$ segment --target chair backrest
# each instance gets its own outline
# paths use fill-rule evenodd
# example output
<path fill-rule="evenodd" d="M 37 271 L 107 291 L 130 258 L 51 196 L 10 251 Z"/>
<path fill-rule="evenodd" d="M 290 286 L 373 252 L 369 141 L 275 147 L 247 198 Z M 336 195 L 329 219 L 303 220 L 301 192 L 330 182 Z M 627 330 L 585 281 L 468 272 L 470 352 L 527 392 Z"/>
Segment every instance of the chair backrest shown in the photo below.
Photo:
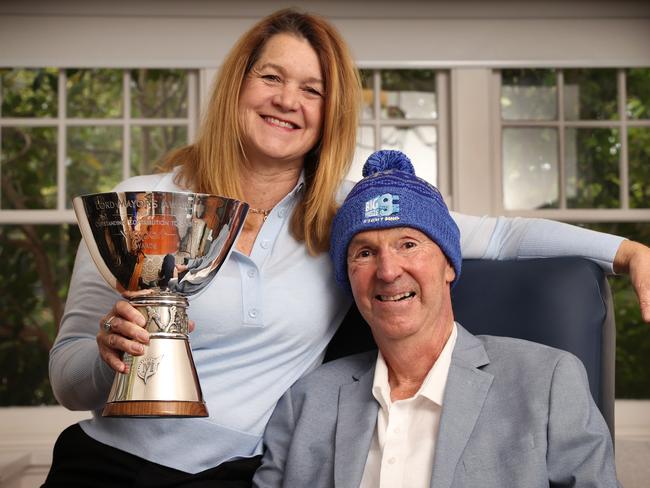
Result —
<path fill-rule="evenodd" d="M 521 338 L 569 351 L 581 359 L 586 368 L 591 392 L 614 437 L 614 381 L 615 331 L 611 293 L 604 273 L 597 265 L 585 259 L 565 257 L 559 258 L 512 261 L 463 260 L 461 277 L 452 294 L 455 319 L 473 334 L 486 334 Z M 328 348 L 326 360 L 374 348 L 375 346 L 366 324 L 354 305 Z"/>

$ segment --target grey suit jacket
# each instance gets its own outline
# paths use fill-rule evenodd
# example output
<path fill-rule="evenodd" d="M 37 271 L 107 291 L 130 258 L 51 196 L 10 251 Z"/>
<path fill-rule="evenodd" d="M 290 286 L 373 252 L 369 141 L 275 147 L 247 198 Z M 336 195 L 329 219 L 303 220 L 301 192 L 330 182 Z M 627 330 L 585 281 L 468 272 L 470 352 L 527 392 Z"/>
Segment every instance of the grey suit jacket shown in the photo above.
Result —
<path fill-rule="evenodd" d="M 430 488 L 470 487 L 493 488 L 566 486 L 617 487 L 611 438 L 607 427 L 590 394 L 584 368 L 578 359 L 566 352 L 521 340 L 486 336 L 474 336 L 459 326 L 444 397 Z M 374 352 L 344 358 L 322 366 L 296 383 L 280 400 L 265 432 L 265 452 L 262 463 L 254 478 L 254 485 L 261 487 L 313 488 L 322 487 L 359 487 L 376 423 L 378 404 L 371 393 L 376 356 Z"/>

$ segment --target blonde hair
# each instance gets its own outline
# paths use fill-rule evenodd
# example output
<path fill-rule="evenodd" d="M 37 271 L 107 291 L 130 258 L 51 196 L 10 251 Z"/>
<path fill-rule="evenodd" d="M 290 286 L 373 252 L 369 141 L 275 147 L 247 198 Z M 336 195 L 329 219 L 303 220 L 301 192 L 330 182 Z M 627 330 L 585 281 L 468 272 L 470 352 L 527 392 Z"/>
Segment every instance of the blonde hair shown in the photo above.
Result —
<path fill-rule="evenodd" d="M 240 38 L 226 58 L 219 72 L 196 142 L 172 152 L 165 159 L 164 165 L 167 170 L 180 163 L 179 182 L 195 191 L 219 194 L 227 197 L 242 199 L 243 195 L 240 183 L 240 172 L 245 160 L 238 109 L 240 93 L 245 77 L 255 64 L 268 40 L 275 35 L 285 33 L 307 40 L 318 55 L 325 84 L 325 95 L 321 138 L 307 154 L 304 161 L 305 193 L 292 215 L 290 231 L 297 240 L 304 241 L 311 255 L 328 250 L 330 226 L 337 207 L 335 199 L 337 189 L 348 171 L 354 153 L 361 91 L 360 79 L 346 43 L 335 28 L 323 18 L 291 9 L 282 9 L 261 20 Z"/>

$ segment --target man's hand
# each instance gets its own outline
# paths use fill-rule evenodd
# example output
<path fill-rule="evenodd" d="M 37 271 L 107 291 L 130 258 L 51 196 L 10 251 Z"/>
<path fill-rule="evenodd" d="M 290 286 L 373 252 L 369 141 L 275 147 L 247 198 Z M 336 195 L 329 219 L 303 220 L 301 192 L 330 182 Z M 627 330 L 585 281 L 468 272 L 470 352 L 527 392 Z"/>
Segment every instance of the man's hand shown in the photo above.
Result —
<path fill-rule="evenodd" d="M 614 271 L 617 273 L 628 273 L 631 281 L 639 300 L 642 318 L 646 323 L 650 323 L 650 248 L 637 242 L 626 240 L 621 243 L 614 260 Z"/>

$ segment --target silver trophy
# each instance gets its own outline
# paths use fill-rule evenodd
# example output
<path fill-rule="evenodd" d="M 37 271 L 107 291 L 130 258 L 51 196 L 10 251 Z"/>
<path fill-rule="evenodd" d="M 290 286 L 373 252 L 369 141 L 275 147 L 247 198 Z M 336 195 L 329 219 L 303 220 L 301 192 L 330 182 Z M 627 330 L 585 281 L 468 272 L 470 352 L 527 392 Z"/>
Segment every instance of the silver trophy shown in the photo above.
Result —
<path fill-rule="evenodd" d="M 135 357 L 125 352 L 123 361 L 130 366 L 127 374 L 117 373 L 103 412 L 104 416 L 173 417 L 204 417 L 208 415 L 189 345 L 187 312 L 188 304 L 187 296 L 197 293 L 208 285 L 228 256 L 242 228 L 248 209 L 248 203 L 209 194 L 151 191 L 93 193 L 74 198 L 73 203 L 81 233 L 92 257 L 104 279 L 115 289 L 129 298 L 129 302 L 144 316 L 150 339 L 143 355 Z"/>

